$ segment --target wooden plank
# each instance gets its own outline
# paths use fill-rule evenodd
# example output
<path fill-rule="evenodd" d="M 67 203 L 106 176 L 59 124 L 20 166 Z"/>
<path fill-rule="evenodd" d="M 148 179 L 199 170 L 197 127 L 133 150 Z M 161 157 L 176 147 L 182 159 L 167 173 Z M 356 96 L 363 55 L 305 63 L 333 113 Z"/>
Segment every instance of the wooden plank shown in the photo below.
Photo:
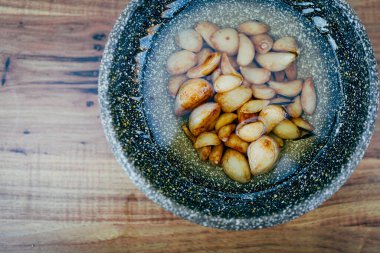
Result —
<path fill-rule="evenodd" d="M 183 220 L 164 210 L 146 198 L 130 181 L 116 162 L 107 145 L 100 122 L 97 98 L 97 76 L 102 52 L 108 34 L 121 10 L 128 1 L 72 0 L 51 1 L 47 0 L 20 1 L 0 0 L 0 123 L 0 252 L 176 252 L 180 251 L 203 252 L 377 252 L 380 247 L 380 170 L 380 122 L 364 159 L 353 175 L 341 190 L 319 208 L 289 223 L 273 228 L 257 231 L 231 232 L 205 228 Z M 380 62 L 380 21 L 379 16 L 380 0 L 350 0 L 352 5 L 365 24 Z"/>

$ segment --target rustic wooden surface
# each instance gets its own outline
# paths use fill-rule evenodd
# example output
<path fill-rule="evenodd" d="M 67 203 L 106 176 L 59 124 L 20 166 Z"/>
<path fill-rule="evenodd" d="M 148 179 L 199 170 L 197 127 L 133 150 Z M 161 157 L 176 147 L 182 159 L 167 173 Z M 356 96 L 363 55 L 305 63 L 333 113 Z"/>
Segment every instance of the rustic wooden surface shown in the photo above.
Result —
<path fill-rule="evenodd" d="M 338 193 L 321 207 L 302 217 L 285 225 L 259 231 L 229 232 L 201 227 L 174 216 L 150 201 L 132 184 L 116 162 L 107 145 L 99 118 L 99 111 L 97 99 L 97 75 L 104 44 L 116 18 L 128 1 L 124 0 L 0 0 L 0 122 L 0 252 L 209 252 L 380 252 L 380 128 L 378 127 L 370 147 L 359 167 L 352 177 Z M 349 0 L 366 26 L 378 57 L 380 57 L 380 0 Z"/>

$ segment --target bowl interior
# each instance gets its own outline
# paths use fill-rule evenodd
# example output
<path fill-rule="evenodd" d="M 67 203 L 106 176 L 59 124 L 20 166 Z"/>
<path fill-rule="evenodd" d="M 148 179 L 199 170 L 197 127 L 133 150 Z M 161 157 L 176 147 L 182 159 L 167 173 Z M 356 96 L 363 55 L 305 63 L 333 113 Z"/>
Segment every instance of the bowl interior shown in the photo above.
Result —
<path fill-rule="evenodd" d="M 364 29 L 349 6 L 342 1 L 258 0 L 209 0 L 151 1 L 133 0 L 116 23 L 105 51 L 100 74 L 99 94 L 105 131 L 115 156 L 134 182 L 149 197 L 165 208 L 180 216 L 203 225 L 227 229 L 252 229 L 275 225 L 294 218 L 316 207 L 337 190 L 351 174 L 362 157 L 371 137 L 377 112 L 378 85 L 377 68 L 372 49 Z M 173 101 L 167 94 L 166 88 L 168 77 L 165 68 L 167 58 L 175 49 L 174 36 L 179 30 L 191 27 L 196 21 L 209 20 L 223 27 L 234 27 L 247 19 L 256 19 L 269 23 L 272 37 L 296 36 L 302 50 L 298 62 L 300 79 L 312 75 L 315 81 L 318 95 L 318 108 L 316 114 L 307 118 L 316 128 L 316 135 L 311 138 L 287 143 L 280 162 L 271 173 L 256 178 L 249 184 L 241 185 L 229 180 L 220 169 L 201 162 L 180 127 L 184 119 L 177 119 L 173 113 Z"/>
<path fill-rule="evenodd" d="M 335 126 L 341 95 L 340 80 L 335 52 L 331 46 L 308 20 L 298 12 L 281 1 L 254 1 L 250 0 L 234 1 L 217 1 L 199 1 L 175 16 L 172 20 L 161 27 L 149 49 L 143 71 L 142 92 L 144 100 L 143 107 L 154 142 L 162 152 L 168 154 L 175 163 L 182 176 L 186 177 L 194 183 L 213 190 L 231 193 L 256 192 L 268 189 L 286 180 L 305 167 L 315 158 L 326 143 Z M 181 129 L 181 125 L 187 121 L 188 117 L 176 118 L 173 112 L 174 99 L 167 94 L 167 85 L 169 77 L 166 71 L 166 62 L 171 53 L 180 49 L 175 45 L 175 35 L 182 30 L 192 28 L 197 21 L 211 21 L 222 27 L 236 27 L 247 20 L 259 20 L 268 24 L 271 28 L 271 35 L 275 38 L 290 36 L 297 38 L 301 51 L 300 57 L 298 58 L 299 78 L 314 77 L 318 94 L 318 109 L 315 115 L 306 118 L 316 127 L 315 136 L 297 141 L 289 141 L 283 150 L 281 158 L 275 169 L 271 173 L 256 177 L 248 184 L 240 184 L 228 179 L 220 167 L 214 167 L 208 162 L 203 162 L 199 159 L 195 150 Z"/>

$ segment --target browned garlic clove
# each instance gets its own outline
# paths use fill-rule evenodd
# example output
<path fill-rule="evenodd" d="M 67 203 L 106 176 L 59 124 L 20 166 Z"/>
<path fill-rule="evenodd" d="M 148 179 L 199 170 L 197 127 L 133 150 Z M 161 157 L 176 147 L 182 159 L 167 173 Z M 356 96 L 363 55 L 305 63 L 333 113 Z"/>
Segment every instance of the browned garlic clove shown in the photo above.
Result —
<path fill-rule="evenodd" d="M 266 133 L 270 133 L 280 122 L 284 120 L 286 116 L 286 112 L 285 111 L 281 106 L 275 105 L 269 105 L 262 110 L 259 115 L 259 119 L 265 124 L 266 128 Z"/>
<path fill-rule="evenodd" d="M 218 136 L 220 140 L 224 142 L 228 141 L 228 140 L 233 132 L 236 130 L 236 125 L 234 124 L 228 124 L 230 125 L 226 125 L 222 127 L 221 127 L 218 133 Z"/>
<path fill-rule="evenodd" d="M 215 101 L 221 105 L 223 111 L 226 112 L 231 112 L 235 111 L 239 108 L 245 103 L 251 99 L 252 95 L 252 90 L 248 88 L 243 87 L 239 87 L 235 89 L 227 92 L 222 93 L 218 93 L 215 97 Z"/>
<path fill-rule="evenodd" d="M 250 101 L 249 101 L 242 106 L 240 110 L 244 113 L 257 113 L 261 111 L 267 106 L 271 103 L 270 102 L 269 100 L 252 100 Z"/>
<path fill-rule="evenodd" d="M 175 114 L 178 116 L 182 116 L 189 112 L 209 99 L 213 96 L 213 88 L 210 83 L 203 79 L 190 79 L 183 84 L 177 94 L 175 102 Z"/>
<path fill-rule="evenodd" d="M 240 137 L 235 134 L 231 134 L 227 141 L 225 142 L 225 146 L 226 146 L 235 150 L 241 153 L 246 154 L 247 150 L 249 145 L 248 142 L 243 141 Z"/>
<path fill-rule="evenodd" d="M 250 170 L 253 175 L 260 175 L 268 172 L 273 169 L 279 158 L 280 152 L 278 145 L 274 139 L 270 137 L 265 135 L 259 139 L 254 142 L 250 144 L 247 154 L 249 159 Z"/>
<path fill-rule="evenodd" d="M 215 126 L 215 130 L 217 131 L 224 126 L 230 124 L 236 120 L 237 119 L 237 115 L 234 113 L 223 113 L 218 119 Z"/>
<path fill-rule="evenodd" d="M 220 145 L 221 143 L 220 139 L 218 137 L 215 133 L 209 132 L 204 132 L 198 136 L 196 142 L 194 143 L 194 147 L 197 149 L 207 146 L 213 146 Z"/>
<path fill-rule="evenodd" d="M 221 60 L 221 54 L 218 52 L 214 52 L 216 53 L 211 54 L 202 64 L 192 68 L 187 72 L 187 77 L 190 78 L 200 78 L 206 76 L 210 74 L 216 69 L 217 69 Z"/>
<path fill-rule="evenodd" d="M 201 50 L 197 55 L 198 60 L 197 65 L 200 65 L 205 62 L 207 58 L 213 54 L 213 51 L 209 48 L 205 48 Z"/>
<path fill-rule="evenodd" d="M 219 116 L 221 111 L 219 104 L 215 103 L 206 103 L 194 109 L 190 115 L 189 120 L 189 128 L 191 132 L 194 136 L 198 136 L 202 133 L 207 131 L 210 127 L 216 120 Z"/>
<path fill-rule="evenodd" d="M 212 165 L 216 166 L 220 165 L 222 160 L 224 148 L 224 144 L 222 144 L 212 147 L 212 149 L 211 153 L 209 157 L 209 160 Z"/>

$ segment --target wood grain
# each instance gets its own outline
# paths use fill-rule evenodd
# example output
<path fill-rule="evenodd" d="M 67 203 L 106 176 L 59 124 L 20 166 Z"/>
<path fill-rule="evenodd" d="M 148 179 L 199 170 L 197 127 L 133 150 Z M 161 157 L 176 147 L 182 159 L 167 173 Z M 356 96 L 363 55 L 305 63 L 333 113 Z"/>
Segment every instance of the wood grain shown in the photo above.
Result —
<path fill-rule="evenodd" d="M 107 36 L 127 0 L 63 0 L 59 1 L 41 0 L 0 0 L 0 164 L 0 252 L 257 252 L 380 252 L 380 121 L 365 157 L 352 177 L 338 193 L 319 208 L 290 223 L 273 228 L 257 231 L 229 232 L 201 227 L 183 220 L 167 212 L 146 198 L 130 181 L 116 162 L 108 148 L 99 118 L 99 109 L 97 99 L 97 79 L 100 60 Z M 380 53 L 380 0 L 349 0 L 365 24 L 379 61 Z"/>

